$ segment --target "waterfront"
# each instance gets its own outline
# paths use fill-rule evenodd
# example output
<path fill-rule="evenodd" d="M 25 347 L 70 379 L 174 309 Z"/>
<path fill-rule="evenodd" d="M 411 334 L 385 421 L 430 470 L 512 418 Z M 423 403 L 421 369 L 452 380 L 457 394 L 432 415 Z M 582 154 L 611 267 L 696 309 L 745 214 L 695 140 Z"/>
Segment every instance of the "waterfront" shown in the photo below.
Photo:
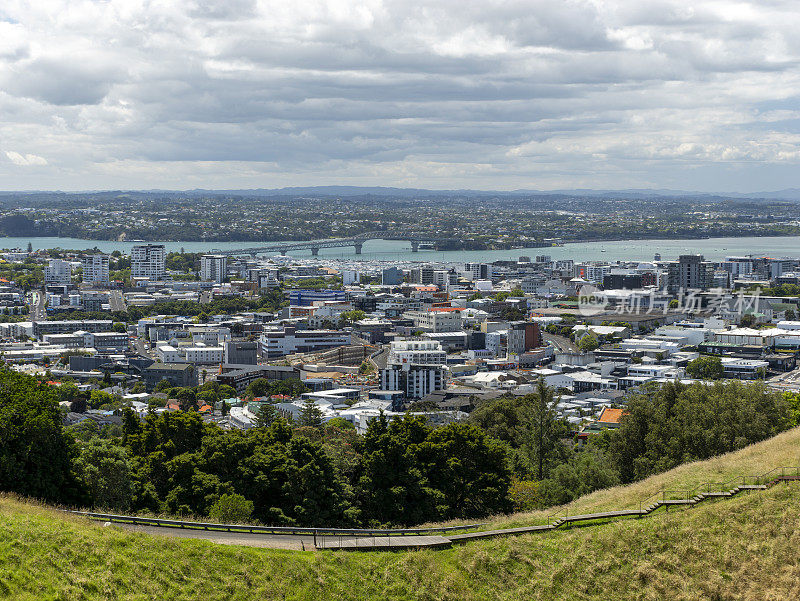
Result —
<path fill-rule="evenodd" d="M 355 260 L 376 260 L 438 262 L 453 263 L 469 261 L 482 262 L 516 259 L 521 256 L 549 255 L 554 259 L 611 261 L 652 260 L 655 253 L 660 253 L 663 260 L 675 259 L 679 254 L 701 254 L 710 260 L 720 260 L 728 256 L 751 255 L 781 257 L 800 257 L 800 236 L 775 237 L 714 238 L 689 240 L 635 240 L 571 243 L 559 247 L 476 251 L 441 251 L 423 250 L 412 254 L 410 242 L 373 240 L 364 243 L 362 255 L 355 255 L 353 247 L 320 249 L 320 258 Z M 97 248 L 104 253 L 118 250 L 128 254 L 132 246 L 142 243 L 75 239 L 56 237 L 1 237 L 0 248 L 26 248 L 30 241 L 34 249 L 59 248 L 77 250 Z M 259 246 L 253 242 L 217 242 L 187 241 L 183 242 L 163 242 L 168 252 L 183 250 L 187 252 L 210 252 L 215 249 L 226 250 Z M 289 252 L 289 256 L 311 257 L 310 251 Z"/>

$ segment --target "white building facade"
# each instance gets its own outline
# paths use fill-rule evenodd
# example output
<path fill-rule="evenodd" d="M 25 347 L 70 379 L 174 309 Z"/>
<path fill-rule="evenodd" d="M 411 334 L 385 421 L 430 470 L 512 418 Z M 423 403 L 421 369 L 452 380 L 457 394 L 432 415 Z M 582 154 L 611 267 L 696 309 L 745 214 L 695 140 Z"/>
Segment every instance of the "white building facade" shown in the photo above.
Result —
<path fill-rule="evenodd" d="M 148 245 L 141 245 L 133 246 L 131 252 L 131 276 L 134 278 L 143 278 L 153 281 L 164 281 L 166 274 L 165 262 L 166 260 L 166 254 L 164 245 L 146 244 Z"/>
<path fill-rule="evenodd" d="M 91 284 L 109 284 L 109 256 L 105 254 L 85 255 L 82 262 L 83 270 L 83 282 Z"/>
<path fill-rule="evenodd" d="M 202 280 L 207 281 L 211 281 L 221 283 L 225 281 L 227 272 L 227 257 L 223 255 L 215 255 L 210 254 L 201 256 L 201 264 L 200 275 Z"/>

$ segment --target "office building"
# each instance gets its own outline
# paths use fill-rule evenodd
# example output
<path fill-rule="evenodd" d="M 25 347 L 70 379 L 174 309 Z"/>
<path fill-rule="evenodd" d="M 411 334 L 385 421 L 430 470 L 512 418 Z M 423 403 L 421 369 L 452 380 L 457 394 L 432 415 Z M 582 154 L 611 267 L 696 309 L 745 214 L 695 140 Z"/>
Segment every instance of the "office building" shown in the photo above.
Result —
<path fill-rule="evenodd" d="M 470 281 L 485 280 L 491 280 L 493 274 L 492 265 L 479 263 L 465 263 L 462 272 L 464 278 Z"/>
<path fill-rule="evenodd" d="M 84 283 L 95 285 L 109 284 L 109 256 L 105 254 L 95 254 L 84 256 L 82 262 L 83 273 L 82 278 Z"/>
<path fill-rule="evenodd" d="M 270 331 L 266 331 L 259 337 L 259 351 L 262 357 L 269 359 L 277 358 L 290 354 L 323 351 L 350 344 L 350 335 L 345 332 L 330 330 L 298 330 L 294 327 L 287 327 Z"/>
<path fill-rule="evenodd" d="M 403 271 L 395 267 L 390 267 L 382 271 L 381 278 L 381 284 L 385 286 L 397 286 L 403 283 Z"/>
<path fill-rule="evenodd" d="M 342 270 L 342 285 L 347 286 L 360 282 L 360 275 L 358 271 L 350 270 Z"/>
<path fill-rule="evenodd" d="M 542 346 L 542 338 L 540 329 L 538 324 L 533 322 L 518 321 L 516 322 L 511 322 L 507 330 L 507 352 L 509 356 L 518 356 L 530 350 L 538 348 Z"/>
<path fill-rule="evenodd" d="M 409 282 L 414 284 L 427 285 L 432 285 L 434 282 L 434 268 L 430 266 L 425 266 L 416 268 L 410 270 L 409 275 Z"/>
<path fill-rule="evenodd" d="M 324 290 L 292 289 L 289 293 L 290 306 L 312 306 L 319 301 L 345 301 L 347 297 L 346 292 L 338 290 Z"/>
<path fill-rule="evenodd" d="M 142 278 L 153 281 L 164 281 L 166 274 L 165 262 L 166 260 L 166 254 L 164 245 L 148 244 L 133 246 L 131 252 L 131 276 L 134 278 Z"/>
<path fill-rule="evenodd" d="M 158 363 L 155 363 L 142 370 L 142 378 L 148 391 L 152 391 L 162 380 L 166 380 L 174 387 L 192 387 L 197 386 L 198 382 L 197 377 L 197 368 L 193 365 L 186 363 L 172 364 Z"/>
<path fill-rule="evenodd" d="M 223 255 L 206 254 L 201 256 L 201 263 L 200 276 L 203 281 L 211 281 L 221 283 L 225 281 L 227 272 L 227 257 Z"/>
<path fill-rule="evenodd" d="M 432 332 L 436 333 L 461 331 L 463 327 L 463 320 L 461 315 L 462 309 L 447 307 L 445 308 L 433 308 L 425 310 L 414 310 L 406 312 L 405 317 L 414 321 L 414 327 L 425 332 Z"/>
<path fill-rule="evenodd" d="M 603 279 L 603 287 L 607 290 L 630 289 L 641 289 L 643 286 L 643 278 L 641 274 L 629 273 L 613 273 L 605 275 Z"/>
<path fill-rule="evenodd" d="M 223 344 L 224 352 L 224 364 L 250 365 L 257 365 L 258 344 L 254 341 L 228 341 Z"/>

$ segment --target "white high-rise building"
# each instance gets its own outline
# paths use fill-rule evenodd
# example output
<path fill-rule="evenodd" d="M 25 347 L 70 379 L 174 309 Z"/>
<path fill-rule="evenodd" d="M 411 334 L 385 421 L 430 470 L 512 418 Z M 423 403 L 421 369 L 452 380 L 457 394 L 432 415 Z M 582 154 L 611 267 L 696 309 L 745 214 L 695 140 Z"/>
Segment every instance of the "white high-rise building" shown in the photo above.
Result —
<path fill-rule="evenodd" d="M 44 277 L 45 285 L 69 285 L 71 282 L 71 263 L 60 259 L 51 259 L 48 265 L 44 270 Z"/>
<path fill-rule="evenodd" d="M 83 282 L 93 284 L 105 284 L 109 283 L 109 256 L 105 254 L 96 254 L 94 255 L 88 255 L 83 257 Z"/>
<path fill-rule="evenodd" d="M 225 281 L 227 270 L 227 257 L 223 255 L 206 254 L 201 257 L 201 263 L 200 276 L 203 281 L 212 281 L 220 283 Z"/>
<path fill-rule="evenodd" d="M 165 266 L 166 254 L 164 245 L 149 244 L 133 246 L 131 252 L 131 276 L 134 278 L 144 278 L 154 281 L 161 281 L 165 279 L 166 271 Z"/>
<path fill-rule="evenodd" d="M 446 384 L 446 355 L 438 341 L 421 340 L 391 341 L 386 368 L 381 370 L 381 389 L 386 390 L 403 390 L 405 399 L 419 399 L 436 390 L 444 389 Z"/>

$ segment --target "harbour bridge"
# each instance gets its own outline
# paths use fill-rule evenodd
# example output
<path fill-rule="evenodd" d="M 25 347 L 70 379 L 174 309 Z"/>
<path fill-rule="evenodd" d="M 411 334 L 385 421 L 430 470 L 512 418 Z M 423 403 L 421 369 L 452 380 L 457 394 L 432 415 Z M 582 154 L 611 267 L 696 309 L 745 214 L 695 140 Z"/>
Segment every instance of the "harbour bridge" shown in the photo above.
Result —
<path fill-rule="evenodd" d="M 263 254 L 274 254 L 279 253 L 284 256 L 290 251 L 310 250 L 313 256 L 318 256 L 321 248 L 333 248 L 354 247 L 356 255 L 362 254 L 363 244 L 369 240 L 391 240 L 410 241 L 412 252 L 418 252 L 421 244 L 429 244 L 452 240 L 448 238 L 440 238 L 406 232 L 394 232 L 378 231 L 361 234 L 347 238 L 336 238 L 323 240 L 292 242 L 277 242 L 255 247 L 227 250 L 211 250 L 215 254 L 229 256 L 255 256 Z"/>

